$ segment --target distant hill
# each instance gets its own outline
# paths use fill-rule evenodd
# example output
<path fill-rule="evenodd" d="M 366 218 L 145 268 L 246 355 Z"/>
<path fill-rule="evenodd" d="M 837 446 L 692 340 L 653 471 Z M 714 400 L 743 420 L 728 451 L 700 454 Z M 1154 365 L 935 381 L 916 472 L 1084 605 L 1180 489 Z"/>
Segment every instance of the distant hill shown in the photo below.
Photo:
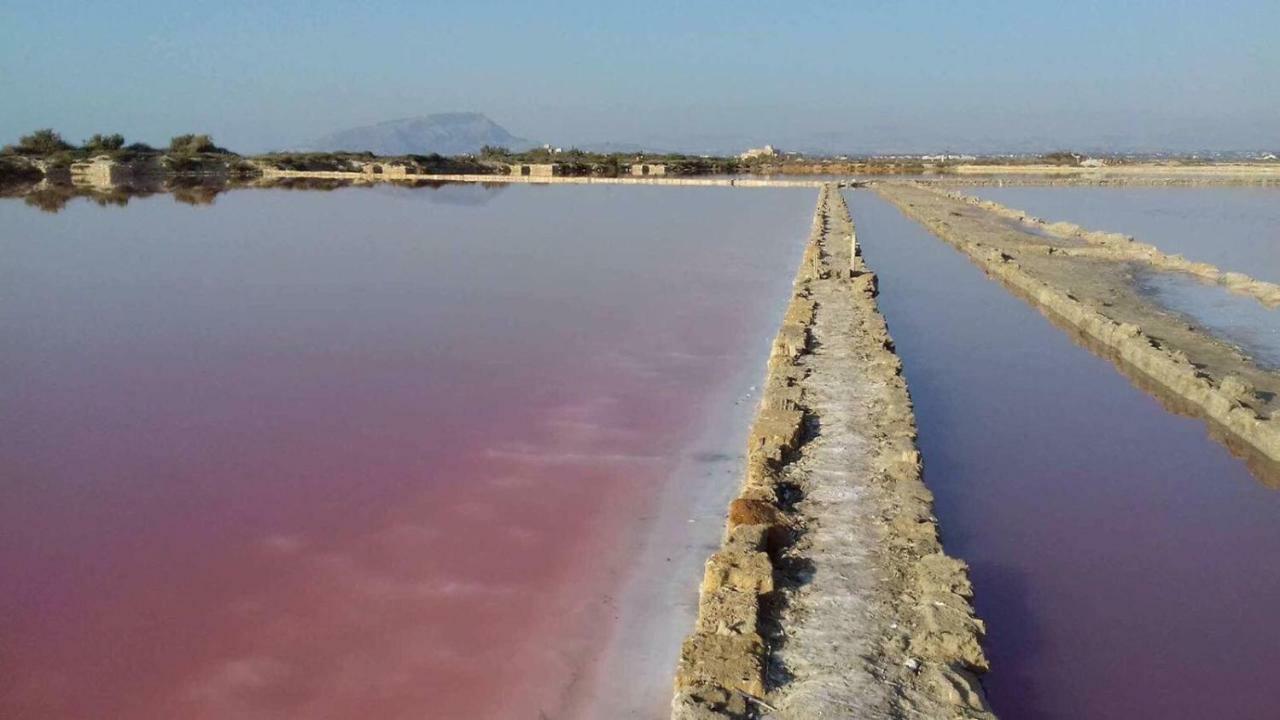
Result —
<path fill-rule="evenodd" d="M 341 130 L 325 136 L 312 143 L 308 149 L 319 151 L 373 152 L 380 155 L 429 154 L 454 155 L 478 152 L 483 145 L 500 146 L 515 150 L 525 149 L 534 144 L 530 141 L 513 135 L 481 113 L 442 113 L 390 121 L 372 125 Z"/>

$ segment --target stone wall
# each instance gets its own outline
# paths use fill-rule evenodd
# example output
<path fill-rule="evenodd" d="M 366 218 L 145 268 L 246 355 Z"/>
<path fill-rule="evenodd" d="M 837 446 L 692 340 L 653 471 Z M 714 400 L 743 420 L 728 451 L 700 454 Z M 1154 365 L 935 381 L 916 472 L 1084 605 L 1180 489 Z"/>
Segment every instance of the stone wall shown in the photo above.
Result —
<path fill-rule="evenodd" d="M 109 187 L 127 180 L 132 174 L 128 167 L 108 158 L 95 158 L 88 161 L 72 163 L 70 167 L 70 179 L 74 184 L 98 187 Z"/>
<path fill-rule="evenodd" d="M 379 162 L 378 161 L 365 163 L 361 167 L 361 172 L 366 175 L 377 176 L 388 179 L 403 179 L 408 177 L 412 174 L 409 166 L 403 163 L 387 162 Z"/>
<path fill-rule="evenodd" d="M 1275 299 L 1276 285 L 1162 253 L 1125 235 L 1087 231 L 1071 223 L 1047 223 L 995 203 L 918 184 L 885 183 L 874 186 L 878 193 L 943 240 L 965 253 L 984 271 L 1045 312 L 1105 348 L 1112 359 L 1138 371 L 1195 410 L 1198 415 L 1234 435 L 1271 462 L 1280 462 L 1280 417 L 1273 414 L 1272 404 L 1280 386 L 1274 374 L 1213 336 L 1133 292 L 1110 292 L 1104 297 L 1094 297 L 1079 287 L 1063 287 L 1065 269 L 1052 276 L 1044 272 L 1045 262 L 1062 264 L 1087 260 L 1095 262 L 1082 271 L 1095 275 L 1104 272 L 1123 273 L 1134 263 L 1145 263 L 1156 270 L 1191 273 L 1269 303 Z M 1084 247 L 1038 248 L 1034 234 L 1017 248 L 974 226 L 977 221 L 952 208 L 974 207 L 995 216 L 1031 224 L 1051 237 L 1078 239 Z M 1130 322 L 1113 316 L 1123 313 L 1143 320 Z"/>
<path fill-rule="evenodd" d="M 560 169 L 556 164 L 544 163 L 524 163 L 509 165 L 510 175 L 514 177 L 523 177 L 546 178 L 560 176 Z"/>
<path fill-rule="evenodd" d="M 666 164 L 658 164 L 638 163 L 630 166 L 629 171 L 632 176 L 650 177 L 655 176 L 665 176 L 667 168 Z"/>
<path fill-rule="evenodd" d="M 767 188 L 818 188 L 828 183 L 820 180 L 802 180 L 761 178 L 685 177 L 643 177 L 543 176 L 460 174 L 413 174 L 392 178 L 360 172 L 284 170 L 270 167 L 262 167 L 263 179 L 282 178 L 304 178 L 342 180 L 357 182 L 373 182 L 397 180 L 427 180 L 457 182 L 502 183 L 579 184 L 655 185 L 680 186 Z M 860 186 L 860 181 L 851 180 L 840 184 L 844 186 Z"/>
<path fill-rule="evenodd" d="M 980 643 L 985 627 L 974 617 L 966 565 L 943 554 L 916 446 L 914 417 L 899 361 L 876 303 L 877 281 L 858 253 L 851 218 L 835 184 L 822 186 L 811 232 L 783 321 L 773 345 L 758 413 L 749 434 L 747 467 L 739 495 L 728 507 L 724 544 L 706 561 L 695 627 L 682 646 L 675 681 L 672 720 L 859 718 L 992 718 L 976 676 L 988 667 Z"/>

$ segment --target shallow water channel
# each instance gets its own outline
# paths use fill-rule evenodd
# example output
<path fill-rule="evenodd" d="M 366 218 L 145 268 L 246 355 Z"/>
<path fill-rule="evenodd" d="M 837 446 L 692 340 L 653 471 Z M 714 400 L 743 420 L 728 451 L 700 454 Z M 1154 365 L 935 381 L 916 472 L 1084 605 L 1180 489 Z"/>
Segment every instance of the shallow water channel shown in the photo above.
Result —
<path fill-rule="evenodd" d="M 1171 254 L 1180 254 L 1191 260 L 1211 263 L 1226 271 L 1243 272 L 1261 280 L 1280 283 L 1280 188 L 1272 187 L 991 187 L 961 188 L 963 192 L 1019 209 L 1050 222 L 1071 221 L 1089 230 L 1125 233 Z"/>
<path fill-rule="evenodd" d="M 1280 553 L 1280 492 L 1263 485 L 1195 420 L 1173 414 L 1122 376 L 1110 362 L 1095 356 L 940 240 L 869 192 L 847 193 L 867 259 L 881 279 L 880 303 L 904 363 L 918 418 L 922 453 L 947 549 L 971 564 L 978 611 L 989 625 L 986 645 L 993 669 L 984 682 L 995 710 L 1005 720 L 1040 718 L 1273 718 L 1280 701 L 1273 670 L 1280 665 L 1280 576 L 1272 559 Z M 1092 225 L 1090 217 L 1051 216 Z"/>
<path fill-rule="evenodd" d="M 1050 221 L 1070 220 L 1090 230 L 1126 233 L 1165 252 L 1216 265 L 1222 270 L 1242 272 L 1261 280 L 1280 283 L 1280 187 L 1019 187 L 1015 188 L 976 188 L 965 191 L 1022 210 Z M 1236 346 L 1263 366 L 1276 367 L 1280 362 L 1280 308 L 1266 307 L 1250 296 L 1188 274 L 1152 272 L 1135 265 L 1134 277 L 1137 288 L 1164 306 L 1183 315 L 1221 339 Z M 1010 221 L 1017 229 L 1035 233 L 1033 226 Z"/>
<path fill-rule="evenodd" d="M 350 189 L 329 192 L 235 191 L 195 208 L 160 195 L 105 209 L 80 199 L 52 215 L 11 199 L 0 206 L 0 716 L 36 718 L 537 718 L 584 714 L 597 687 L 614 693 L 616 717 L 649 716 L 667 707 L 678 640 L 691 626 L 701 563 L 720 536 L 723 507 L 738 483 L 745 424 L 810 222 L 813 191 L 584 186 L 449 187 Z M 595 675 L 601 666 L 626 683 L 625 693 Z"/>
<path fill-rule="evenodd" d="M 1280 370 L 1280 308 L 1268 308 L 1251 297 L 1230 291 L 1222 286 L 1185 273 L 1158 272 L 1135 265 L 1134 282 L 1140 291 L 1162 305 L 1186 316 L 1222 339 L 1234 345 L 1261 367 Z"/>

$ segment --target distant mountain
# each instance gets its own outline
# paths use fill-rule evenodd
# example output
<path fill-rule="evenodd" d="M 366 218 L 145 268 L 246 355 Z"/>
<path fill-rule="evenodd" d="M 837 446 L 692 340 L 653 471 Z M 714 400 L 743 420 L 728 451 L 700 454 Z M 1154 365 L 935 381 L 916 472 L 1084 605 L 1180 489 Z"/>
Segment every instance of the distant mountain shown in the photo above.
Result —
<path fill-rule="evenodd" d="M 513 135 L 481 113 L 442 113 L 390 121 L 372 125 L 341 130 L 325 136 L 312 143 L 309 149 L 319 151 L 373 152 L 380 155 L 429 154 L 454 155 L 478 152 L 483 145 L 500 146 L 515 150 L 525 149 L 534 144 L 530 141 Z"/>

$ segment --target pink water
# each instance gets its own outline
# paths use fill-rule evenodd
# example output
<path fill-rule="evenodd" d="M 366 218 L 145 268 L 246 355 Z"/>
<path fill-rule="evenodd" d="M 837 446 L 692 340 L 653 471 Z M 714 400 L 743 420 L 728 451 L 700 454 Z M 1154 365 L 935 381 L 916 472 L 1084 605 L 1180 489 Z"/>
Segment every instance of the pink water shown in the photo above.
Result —
<path fill-rule="evenodd" d="M 733 389 L 729 380 L 763 364 L 764 343 L 780 312 L 814 198 L 804 191 L 580 187 L 234 192 L 201 209 L 154 197 L 107 210 L 79 201 L 55 216 L 6 200 L 0 208 L 0 616 L 0 716 L 7 718 L 403 718 L 554 717 L 575 693 L 590 692 L 590 665 L 618 618 L 609 608 L 629 561 L 613 551 L 642 530 L 658 490 Z"/>

